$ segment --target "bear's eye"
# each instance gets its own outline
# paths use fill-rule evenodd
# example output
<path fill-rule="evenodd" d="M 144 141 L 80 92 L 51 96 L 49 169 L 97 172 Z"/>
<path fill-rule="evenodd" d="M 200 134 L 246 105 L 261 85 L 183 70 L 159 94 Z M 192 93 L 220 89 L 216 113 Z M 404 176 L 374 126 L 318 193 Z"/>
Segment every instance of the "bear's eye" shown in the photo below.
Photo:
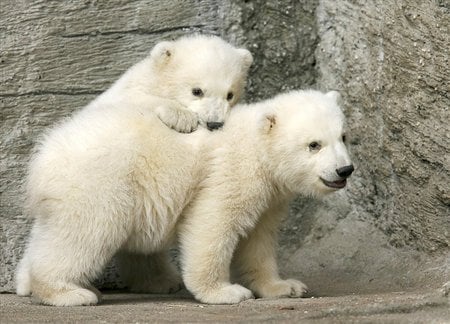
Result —
<path fill-rule="evenodd" d="M 229 92 L 227 95 L 227 101 L 229 101 L 233 99 L 234 95 L 232 92 Z"/>
<path fill-rule="evenodd" d="M 311 151 L 317 151 L 321 149 L 321 147 L 320 143 L 319 143 L 315 141 L 313 143 L 312 141 L 309 145 L 310 152 Z"/>
<path fill-rule="evenodd" d="M 197 97 L 203 97 L 204 93 L 203 93 L 202 89 L 198 88 L 193 88 L 192 90 L 192 94 Z"/>
<path fill-rule="evenodd" d="M 344 133 L 342 136 L 342 142 L 345 143 L 346 143 L 346 136 Z"/>

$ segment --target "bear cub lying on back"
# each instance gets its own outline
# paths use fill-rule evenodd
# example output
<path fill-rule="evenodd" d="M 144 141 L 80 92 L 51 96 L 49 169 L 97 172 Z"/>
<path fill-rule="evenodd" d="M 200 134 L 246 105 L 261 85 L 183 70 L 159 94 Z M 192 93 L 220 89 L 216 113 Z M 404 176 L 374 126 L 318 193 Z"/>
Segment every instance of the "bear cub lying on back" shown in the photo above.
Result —
<path fill-rule="evenodd" d="M 238 106 L 232 113 L 223 130 L 212 133 L 203 157 L 205 177 L 200 184 L 199 190 L 183 215 L 183 219 L 178 228 L 181 251 L 181 262 L 184 283 L 197 299 L 206 303 L 236 303 L 252 297 L 253 293 L 261 297 L 301 297 L 307 288 L 302 282 L 293 279 L 283 280 L 279 277 L 275 254 L 277 230 L 280 221 L 287 212 L 289 201 L 297 195 L 322 196 L 344 187 L 347 179 L 354 169 L 345 146 L 344 117 L 337 103 L 338 92 L 323 93 L 316 91 L 293 91 L 256 104 Z M 232 275 L 239 284 L 231 284 Z"/>

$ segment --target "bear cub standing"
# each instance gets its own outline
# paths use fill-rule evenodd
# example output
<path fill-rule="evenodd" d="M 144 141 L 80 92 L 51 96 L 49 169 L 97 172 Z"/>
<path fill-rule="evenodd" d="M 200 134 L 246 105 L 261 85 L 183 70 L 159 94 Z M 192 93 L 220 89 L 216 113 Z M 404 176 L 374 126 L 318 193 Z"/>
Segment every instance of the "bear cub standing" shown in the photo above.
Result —
<path fill-rule="evenodd" d="M 279 275 L 275 256 L 278 226 L 281 220 L 288 212 L 288 202 L 297 195 L 320 196 L 345 187 L 347 178 L 354 170 L 345 146 L 344 117 L 337 103 L 338 93 L 333 91 L 325 94 L 311 90 L 307 91 L 294 91 L 257 104 L 239 106 L 233 110 L 223 129 L 212 134 L 208 148 L 205 152 L 204 180 L 200 183 L 199 190 L 183 215 L 178 229 L 181 248 L 181 263 L 184 283 L 197 299 L 206 303 L 232 304 L 251 298 L 254 294 L 260 297 L 301 297 L 307 289 L 302 282 L 292 279 L 282 280 Z"/>
<path fill-rule="evenodd" d="M 234 47 L 217 37 L 207 36 L 195 36 L 157 44 L 148 57 L 132 67 L 105 92 L 79 112 L 47 133 L 31 160 L 27 185 L 27 206 L 29 213 L 35 218 L 27 247 L 16 274 L 17 294 L 24 296 L 32 294 L 43 303 L 57 306 L 88 305 L 97 304 L 101 293 L 91 285 L 91 281 L 99 275 L 108 261 L 119 251 L 120 270 L 131 289 L 149 292 L 167 292 L 178 287 L 181 279 L 169 261 L 167 251 L 174 239 L 174 229 L 179 215 L 191 198 L 199 177 L 199 144 L 202 136 L 209 136 L 209 131 L 183 134 L 171 130 L 168 126 L 180 132 L 191 132 L 199 124 L 211 128 L 219 128 L 227 117 L 230 109 L 239 99 L 244 89 L 248 69 L 253 58 L 247 50 Z M 151 265 L 151 260 L 156 260 L 156 267 Z"/>

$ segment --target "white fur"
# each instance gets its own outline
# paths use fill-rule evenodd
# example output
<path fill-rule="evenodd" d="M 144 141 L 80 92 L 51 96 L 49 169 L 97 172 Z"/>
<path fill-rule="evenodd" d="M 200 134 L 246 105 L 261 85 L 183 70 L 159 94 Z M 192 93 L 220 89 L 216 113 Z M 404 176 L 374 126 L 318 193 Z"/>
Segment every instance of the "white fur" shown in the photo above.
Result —
<path fill-rule="evenodd" d="M 198 300 L 207 303 L 235 303 L 252 297 L 252 292 L 261 297 L 301 297 L 307 289 L 302 282 L 292 279 L 284 280 L 279 277 L 275 255 L 277 230 L 282 217 L 287 214 L 288 202 L 297 195 L 320 196 L 336 190 L 325 185 L 321 178 L 331 182 L 342 180 L 337 174 L 337 169 L 351 164 L 342 137 L 344 129 L 344 117 L 336 102 L 336 93 L 323 94 L 316 91 L 294 91 L 261 103 L 239 107 L 234 110 L 223 130 L 213 133 L 205 159 L 205 179 L 200 183 L 199 191 L 186 211 L 178 229 L 180 237 L 183 277 L 186 286 Z M 311 149 L 311 142 L 320 143 L 321 149 Z M 230 267 L 237 282 L 243 285 L 233 284 Z"/>
<path fill-rule="evenodd" d="M 198 123 L 223 122 L 243 92 L 247 71 L 252 59 L 248 51 L 235 48 L 217 37 L 195 36 L 158 44 L 147 58 L 129 69 L 112 87 L 79 112 L 47 133 L 30 164 L 27 188 L 27 208 L 35 220 L 24 256 L 17 270 L 17 293 L 22 296 L 32 294 L 45 304 L 61 306 L 97 304 L 100 294 L 90 284 L 116 252 L 120 251 L 121 270 L 132 289 L 149 292 L 166 292 L 179 288 L 180 277 L 167 260 L 166 251 L 174 239 L 174 231 L 178 216 L 189 201 L 200 177 L 201 142 L 211 134 L 202 128 L 191 134 L 181 134 L 169 129 L 166 125 L 182 132 L 189 132 L 196 128 Z M 202 88 L 204 95 L 198 98 L 192 94 L 192 88 Z M 158 264 L 148 264 L 151 253 Z M 230 101 L 226 98 L 231 91 L 234 95 Z"/>
<path fill-rule="evenodd" d="M 157 44 L 152 50 L 149 56 L 129 69 L 106 93 L 98 98 L 99 103 L 95 106 L 106 107 L 118 101 L 127 103 L 126 107 L 133 106 L 144 106 L 155 110 L 159 118 L 168 126 L 180 132 L 190 132 L 196 129 L 198 124 L 204 125 L 208 122 L 224 122 L 229 112 L 230 107 L 237 103 L 243 92 L 246 80 L 247 71 L 253 60 L 249 50 L 235 48 L 218 37 L 197 35 L 182 38 L 172 42 L 165 41 Z M 192 91 L 195 87 L 202 90 L 204 95 L 200 97 L 193 96 Z M 233 94 L 232 100 L 226 100 L 229 93 Z"/>

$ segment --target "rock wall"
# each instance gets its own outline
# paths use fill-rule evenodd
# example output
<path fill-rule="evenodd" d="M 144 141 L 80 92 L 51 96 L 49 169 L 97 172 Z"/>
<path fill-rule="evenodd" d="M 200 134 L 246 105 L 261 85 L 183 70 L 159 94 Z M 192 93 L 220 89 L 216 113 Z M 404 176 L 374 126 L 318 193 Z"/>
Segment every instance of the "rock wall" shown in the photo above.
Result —
<path fill-rule="evenodd" d="M 349 145 L 357 169 L 346 191 L 328 199 L 323 206 L 310 202 L 300 206 L 294 226 L 301 225 L 301 243 L 297 246 L 293 256 L 289 253 L 290 272 L 304 272 L 305 281 L 311 281 L 319 293 L 392 290 L 422 287 L 441 284 L 450 277 L 450 136 L 449 119 L 450 94 L 449 63 L 450 37 L 449 31 L 450 9 L 448 3 L 433 1 L 331 1 L 320 1 L 316 14 L 319 42 L 316 49 L 317 73 L 317 86 L 324 89 L 338 89 L 343 95 L 343 104 L 348 120 Z"/>
<path fill-rule="evenodd" d="M 397 247 L 410 246 L 421 251 L 432 252 L 449 246 L 450 232 L 449 206 L 450 202 L 449 154 L 450 150 L 449 114 L 450 100 L 449 57 L 450 49 L 449 22 L 449 6 L 445 7 L 434 1 L 406 1 L 394 2 L 384 1 L 339 3 L 325 0 L 318 10 L 318 21 L 322 40 L 316 51 L 320 76 L 318 82 L 322 87 L 339 89 L 344 93 L 349 121 L 351 142 L 354 154 L 359 156 L 358 189 L 354 198 L 371 219 L 389 238 L 389 244 Z"/>
<path fill-rule="evenodd" d="M 22 187 L 29 154 L 37 137 L 45 128 L 80 108 L 105 89 L 124 71 L 148 52 L 155 42 L 195 31 L 220 35 L 238 45 L 245 45 L 255 56 L 246 100 L 251 101 L 268 97 L 286 89 L 310 87 L 339 90 L 343 96 L 343 106 L 348 117 L 349 148 L 357 168 L 346 190 L 320 201 L 300 198 L 293 203 L 291 212 L 283 226 L 280 239 L 280 257 L 282 273 L 302 279 L 319 295 L 420 288 L 439 285 L 449 278 L 450 266 L 449 119 L 449 34 L 450 6 L 444 1 L 334 1 L 330 0 L 224 1 L 125 1 L 115 2 L 79 1 L 75 2 L 4 0 L 0 13 L 0 125 L 0 246 L 0 291 L 12 291 L 14 268 L 22 252 L 30 222 L 22 213 L 23 194 Z M 114 287 L 118 281 L 111 266 L 100 283 L 105 287 Z"/>

